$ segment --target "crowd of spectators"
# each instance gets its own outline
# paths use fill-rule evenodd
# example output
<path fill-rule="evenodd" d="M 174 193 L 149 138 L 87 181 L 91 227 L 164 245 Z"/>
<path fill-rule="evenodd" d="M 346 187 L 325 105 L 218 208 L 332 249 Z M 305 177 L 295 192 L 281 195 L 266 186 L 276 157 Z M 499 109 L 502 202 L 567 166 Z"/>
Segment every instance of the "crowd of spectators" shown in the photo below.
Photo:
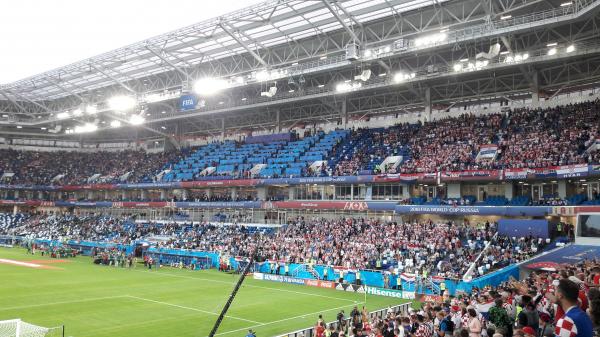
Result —
<path fill-rule="evenodd" d="M 478 117 L 470 114 L 465 114 L 458 117 L 444 119 L 430 123 L 426 123 L 421 127 L 416 135 L 410 139 L 409 145 L 412 152 L 411 159 L 402 165 L 400 171 L 404 173 L 447 171 L 457 171 L 490 168 L 493 162 L 477 162 L 476 157 L 480 145 L 491 144 L 496 140 L 498 131 L 501 127 L 503 116 L 499 114 L 493 114 Z"/>
<path fill-rule="evenodd" d="M 289 220 L 288 224 L 273 232 L 243 225 L 249 214 L 239 212 L 229 216 L 207 219 L 197 223 L 136 223 L 130 219 L 96 215 L 77 216 L 68 214 L 33 215 L 16 227 L 1 229 L 0 233 L 47 239 L 107 241 L 128 244 L 136 240 L 153 236 L 161 236 L 156 246 L 163 248 L 215 251 L 232 256 L 249 257 L 262 234 L 267 233 L 261 245 L 260 259 L 288 263 L 328 265 L 352 269 L 374 269 L 425 275 L 436 275 L 449 278 L 462 278 L 483 251 L 484 253 L 475 266 L 474 275 L 482 275 L 491 271 L 523 260 L 542 251 L 547 242 L 533 237 L 521 238 L 510 238 L 496 235 L 497 229 L 495 224 L 487 223 L 477 226 L 461 225 L 450 222 L 422 222 L 400 223 L 361 218 L 307 219 L 300 217 Z M 216 225 L 229 219 L 233 225 Z M 491 244 L 484 252 L 487 243 Z"/>
<path fill-rule="evenodd" d="M 497 163 L 504 167 L 521 167 L 538 168 L 561 165 L 582 164 L 598 158 L 596 154 L 591 156 L 584 151 L 600 136 L 598 121 L 600 117 L 600 100 L 545 109 L 523 109 L 510 112 L 506 118 L 506 127 L 502 129 L 502 138 L 500 142 L 502 155 Z"/>
<path fill-rule="evenodd" d="M 600 100 L 543 109 L 517 109 L 504 114 L 490 114 L 478 116 L 469 113 L 454 117 L 416 124 L 401 124 L 386 128 L 353 130 L 347 138 L 339 140 L 326 156 L 327 164 L 313 171 L 302 168 L 303 175 L 332 175 L 337 176 L 384 172 L 393 173 L 406 173 L 516 168 L 541 168 L 551 166 L 600 162 L 600 151 L 586 151 L 600 136 L 600 128 L 597 122 L 600 118 Z M 142 182 L 152 182 L 163 168 L 167 168 L 188 154 L 188 150 L 152 153 L 139 150 L 85 152 L 73 151 L 43 152 L 2 149 L 0 153 L 0 175 L 4 174 L 3 183 L 35 185 L 68 185 L 89 183 Z M 477 160 L 482 145 L 494 144 L 499 146 L 494 160 Z M 401 154 L 405 159 L 399 166 L 379 167 L 385 157 Z M 221 175 L 225 179 L 231 179 L 248 177 L 243 171 L 227 172 L 217 170 L 213 175 Z M 93 181 L 88 180 L 95 175 L 100 175 Z M 211 165 L 218 166 L 216 159 Z"/>
<path fill-rule="evenodd" d="M 387 337 L 525 337 L 585 337 L 600 336 L 600 264 L 596 261 L 587 260 L 574 265 L 567 265 L 556 271 L 534 271 L 520 281 L 513 280 L 505 282 L 497 287 L 474 288 L 470 294 L 462 293 L 452 298 L 448 296 L 423 303 L 419 309 L 411 308 L 408 313 L 396 312 L 390 308 L 384 318 L 368 314 L 365 307 L 361 312 L 355 307 L 347 318 L 344 312 L 339 312 L 337 323 L 327 326 L 320 317 L 315 326 L 316 336 Z"/>
<path fill-rule="evenodd" d="M 89 179 L 95 175 L 99 175 L 94 183 L 135 182 L 152 181 L 154 174 L 158 174 L 161 169 L 179 157 L 181 153 L 176 151 L 161 153 L 150 153 L 140 150 L 127 150 L 116 152 L 108 152 L 104 151 L 92 152 L 65 151 L 49 152 L 24 151 L 9 149 L 0 149 L 0 175 L 10 173 L 15 174 L 4 178 L 5 182 L 12 184 L 41 185 L 73 185 L 89 183 Z"/>

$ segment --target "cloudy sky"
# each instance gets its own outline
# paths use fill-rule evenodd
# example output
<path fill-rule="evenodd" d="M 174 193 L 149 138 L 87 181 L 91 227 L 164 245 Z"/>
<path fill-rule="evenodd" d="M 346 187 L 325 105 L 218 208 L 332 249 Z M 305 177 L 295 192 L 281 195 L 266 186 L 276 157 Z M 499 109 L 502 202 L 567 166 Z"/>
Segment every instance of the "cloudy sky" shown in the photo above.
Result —
<path fill-rule="evenodd" d="M 49 70 L 172 30 L 239 9 L 263 1 L 257 0 L 161 0 L 105 0 L 101 1 L 83 0 L 20 0 L 18 1 L 4 1 L 0 5 L 0 31 L 2 35 L 0 42 L 0 83 L 4 84 Z"/>

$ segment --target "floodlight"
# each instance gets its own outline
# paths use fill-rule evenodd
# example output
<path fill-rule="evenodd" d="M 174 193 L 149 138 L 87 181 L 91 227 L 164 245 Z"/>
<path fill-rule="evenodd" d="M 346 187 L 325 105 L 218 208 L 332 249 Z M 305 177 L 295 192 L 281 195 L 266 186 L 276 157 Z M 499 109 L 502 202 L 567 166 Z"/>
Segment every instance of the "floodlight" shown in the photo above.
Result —
<path fill-rule="evenodd" d="M 566 52 L 569 53 L 573 52 L 575 50 L 575 46 L 573 45 L 571 45 L 566 48 Z"/>
<path fill-rule="evenodd" d="M 70 116 L 68 112 L 60 112 L 62 113 L 58 113 L 57 116 L 58 119 L 65 119 L 70 117 L 68 116 Z"/>
<path fill-rule="evenodd" d="M 113 128 L 119 128 L 121 126 L 121 122 L 119 120 L 115 120 L 111 122 L 110 125 Z"/>
<path fill-rule="evenodd" d="M 556 48 L 552 48 L 549 50 L 548 51 L 547 55 L 551 56 L 556 54 L 557 53 L 557 49 Z"/>
<path fill-rule="evenodd" d="M 91 115 L 96 114 L 98 111 L 96 106 L 92 105 L 88 105 L 86 108 L 86 112 Z"/>
<path fill-rule="evenodd" d="M 145 122 L 145 118 L 139 115 L 132 115 L 129 120 L 129 123 L 133 125 L 140 125 L 144 123 Z"/>
<path fill-rule="evenodd" d="M 113 110 L 123 112 L 121 111 L 126 111 L 131 109 L 137 104 L 137 100 L 133 97 L 129 96 L 115 96 L 111 98 L 110 98 L 108 102 L 109 107 Z"/>
<path fill-rule="evenodd" d="M 208 96 L 213 95 L 224 89 L 228 87 L 227 81 L 221 79 L 213 78 L 203 78 L 195 82 L 194 87 L 194 92 L 200 95 Z"/>

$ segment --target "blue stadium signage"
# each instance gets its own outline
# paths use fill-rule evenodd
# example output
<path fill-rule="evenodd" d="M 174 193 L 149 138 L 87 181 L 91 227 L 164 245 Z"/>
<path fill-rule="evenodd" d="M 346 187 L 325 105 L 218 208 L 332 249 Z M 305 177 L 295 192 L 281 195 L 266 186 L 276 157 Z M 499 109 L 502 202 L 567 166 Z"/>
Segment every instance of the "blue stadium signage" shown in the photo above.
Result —
<path fill-rule="evenodd" d="M 179 100 L 179 110 L 182 111 L 186 111 L 195 109 L 198 103 L 198 100 L 196 96 L 189 94 L 191 95 L 182 95 Z"/>

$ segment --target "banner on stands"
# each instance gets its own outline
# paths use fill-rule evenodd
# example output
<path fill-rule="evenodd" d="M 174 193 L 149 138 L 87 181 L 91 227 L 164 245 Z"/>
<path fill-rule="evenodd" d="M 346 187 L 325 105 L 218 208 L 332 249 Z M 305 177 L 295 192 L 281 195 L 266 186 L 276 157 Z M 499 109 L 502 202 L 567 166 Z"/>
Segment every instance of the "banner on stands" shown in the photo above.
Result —
<path fill-rule="evenodd" d="M 568 178 L 586 176 L 589 170 L 589 166 L 586 164 L 578 164 L 576 165 L 571 165 L 561 166 L 556 169 L 556 171 L 557 177 L 562 178 Z"/>
<path fill-rule="evenodd" d="M 333 289 L 336 285 L 335 282 L 328 281 L 314 280 L 308 279 L 304 281 L 307 286 L 309 286 L 323 288 Z"/>
<path fill-rule="evenodd" d="M 415 299 L 416 295 L 415 292 L 404 291 L 391 289 L 387 289 L 368 286 L 366 286 L 365 289 L 366 294 L 373 295 L 398 298 L 405 299 Z"/>
<path fill-rule="evenodd" d="M 396 213 L 403 214 L 421 214 L 470 215 L 495 215 L 518 216 L 543 216 L 548 215 L 551 211 L 550 206 L 457 206 L 435 205 L 397 205 L 395 208 Z"/>
<path fill-rule="evenodd" d="M 472 180 L 488 179 L 492 179 L 494 180 L 498 179 L 500 175 L 498 170 L 468 170 L 466 171 L 453 171 L 441 172 L 440 176 L 442 181 Z"/>
<path fill-rule="evenodd" d="M 336 283 L 335 289 L 337 290 L 350 292 L 361 293 L 365 293 L 365 286 L 361 285 L 352 284 L 344 283 Z"/>

